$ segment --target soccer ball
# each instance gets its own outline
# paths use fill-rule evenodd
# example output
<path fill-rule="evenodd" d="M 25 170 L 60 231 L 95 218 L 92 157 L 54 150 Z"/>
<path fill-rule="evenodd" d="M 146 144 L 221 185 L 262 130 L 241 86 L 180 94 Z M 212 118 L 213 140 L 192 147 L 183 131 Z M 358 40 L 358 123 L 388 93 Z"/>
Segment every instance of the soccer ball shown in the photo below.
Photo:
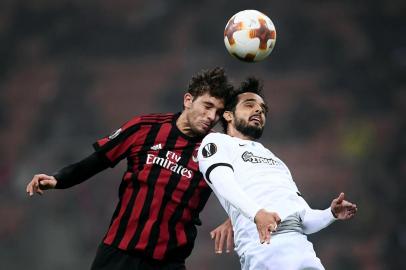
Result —
<path fill-rule="evenodd" d="M 266 58 L 271 52 L 275 46 L 276 36 L 275 26 L 268 16 L 256 10 L 244 10 L 235 14 L 228 22 L 225 28 L 224 35 L 224 39 L 225 45 L 229 53 L 240 60 L 248 62 L 257 62 Z"/>

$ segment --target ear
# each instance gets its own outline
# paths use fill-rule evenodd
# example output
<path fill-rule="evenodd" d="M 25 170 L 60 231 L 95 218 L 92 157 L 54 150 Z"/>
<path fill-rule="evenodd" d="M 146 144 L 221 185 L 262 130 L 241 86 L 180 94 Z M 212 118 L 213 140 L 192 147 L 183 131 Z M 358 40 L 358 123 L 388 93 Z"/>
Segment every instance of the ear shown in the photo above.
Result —
<path fill-rule="evenodd" d="M 223 117 L 229 124 L 233 119 L 233 115 L 231 111 L 224 111 L 223 116 Z"/>
<path fill-rule="evenodd" d="M 191 106 L 193 102 L 193 97 L 190 93 L 186 93 L 184 96 L 184 108 L 188 108 L 187 109 L 191 108 Z"/>

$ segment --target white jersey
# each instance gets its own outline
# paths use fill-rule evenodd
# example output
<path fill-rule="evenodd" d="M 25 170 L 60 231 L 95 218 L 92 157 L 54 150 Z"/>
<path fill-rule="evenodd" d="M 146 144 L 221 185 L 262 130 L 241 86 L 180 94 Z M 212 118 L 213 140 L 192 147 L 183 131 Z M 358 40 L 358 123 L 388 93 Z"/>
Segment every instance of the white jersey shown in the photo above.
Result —
<path fill-rule="evenodd" d="M 240 256 L 251 244 L 259 241 L 258 231 L 253 220 L 257 211 L 262 208 L 278 214 L 282 221 L 287 217 L 293 214 L 298 214 L 303 219 L 307 209 L 311 209 L 302 198 L 287 166 L 276 156 L 260 143 L 242 139 L 219 133 L 211 133 L 205 137 L 201 144 L 198 155 L 200 170 L 218 198 L 231 219 L 234 230 L 234 239 L 237 251 Z M 223 174 L 217 176 L 216 185 L 212 183 L 213 172 L 221 167 L 231 173 L 233 169 L 233 180 L 220 180 L 229 176 L 225 171 L 217 170 Z M 333 220 L 331 210 L 328 217 L 327 226 Z"/>

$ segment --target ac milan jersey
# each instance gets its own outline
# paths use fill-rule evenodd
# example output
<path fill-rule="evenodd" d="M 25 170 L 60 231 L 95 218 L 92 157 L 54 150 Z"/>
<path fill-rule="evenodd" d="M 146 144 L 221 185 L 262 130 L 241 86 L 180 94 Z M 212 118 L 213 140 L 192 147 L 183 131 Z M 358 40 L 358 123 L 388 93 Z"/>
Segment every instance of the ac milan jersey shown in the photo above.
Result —
<path fill-rule="evenodd" d="M 202 138 L 194 138 L 186 136 L 177 127 L 175 123 L 180 114 L 153 114 L 133 118 L 110 136 L 101 139 L 94 144 L 95 149 L 112 167 L 126 157 L 128 166 L 121 183 L 119 191 L 119 202 L 112 218 L 110 226 L 104 239 L 104 243 L 137 254 L 158 260 L 184 260 L 191 253 L 196 235 L 196 225 L 200 225 L 199 214 L 209 198 L 211 191 L 198 169 L 197 152 Z"/>

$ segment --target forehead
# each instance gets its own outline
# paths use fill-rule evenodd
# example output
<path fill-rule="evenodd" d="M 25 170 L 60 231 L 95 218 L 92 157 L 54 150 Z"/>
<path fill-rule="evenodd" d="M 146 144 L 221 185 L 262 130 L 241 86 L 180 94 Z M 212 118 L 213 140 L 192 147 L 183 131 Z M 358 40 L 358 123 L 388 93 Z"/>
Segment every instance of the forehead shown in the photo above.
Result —
<path fill-rule="evenodd" d="M 264 104 L 265 106 L 265 102 L 262 97 L 257 94 L 249 92 L 245 92 L 247 93 L 243 93 L 239 95 L 238 96 L 238 104 L 245 102 L 252 101 L 256 102 L 260 104 Z"/>
<path fill-rule="evenodd" d="M 224 100 L 221 98 L 219 98 L 212 96 L 208 93 L 204 93 L 204 94 L 199 96 L 195 98 L 194 98 L 193 102 L 205 103 L 209 103 L 212 104 L 217 107 L 222 108 L 224 107 Z"/>

